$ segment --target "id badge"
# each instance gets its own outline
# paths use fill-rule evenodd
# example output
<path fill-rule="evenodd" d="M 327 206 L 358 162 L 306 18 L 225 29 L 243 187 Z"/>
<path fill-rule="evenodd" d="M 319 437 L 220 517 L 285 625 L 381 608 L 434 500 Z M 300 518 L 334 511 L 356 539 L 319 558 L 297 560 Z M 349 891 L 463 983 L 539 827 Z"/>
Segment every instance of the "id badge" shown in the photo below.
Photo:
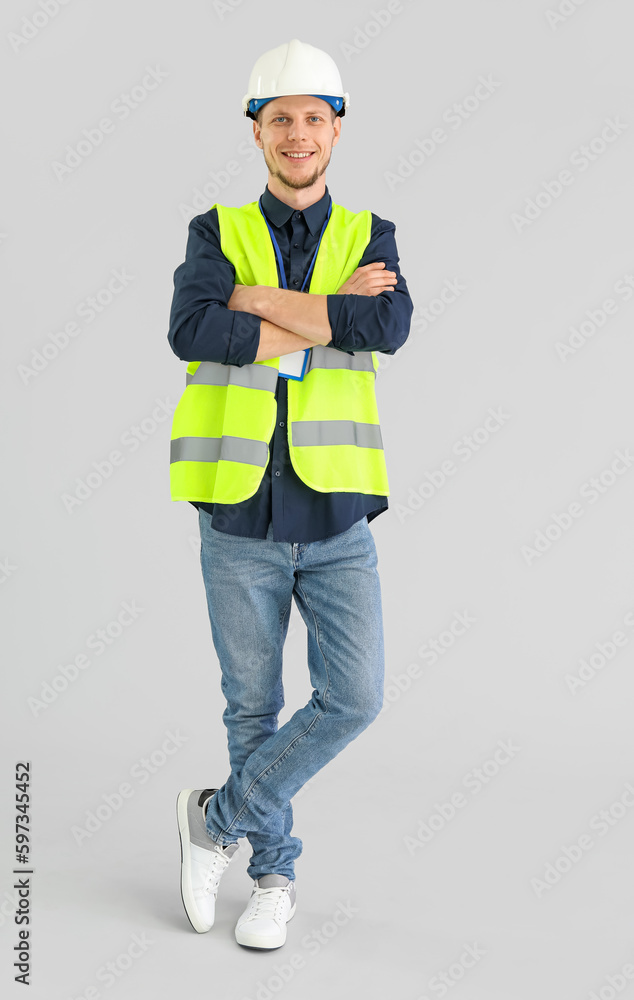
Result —
<path fill-rule="evenodd" d="M 303 380 L 304 375 L 307 367 L 309 348 L 303 350 L 294 352 L 280 356 L 279 367 L 279 375 L 288 379 Z"/>

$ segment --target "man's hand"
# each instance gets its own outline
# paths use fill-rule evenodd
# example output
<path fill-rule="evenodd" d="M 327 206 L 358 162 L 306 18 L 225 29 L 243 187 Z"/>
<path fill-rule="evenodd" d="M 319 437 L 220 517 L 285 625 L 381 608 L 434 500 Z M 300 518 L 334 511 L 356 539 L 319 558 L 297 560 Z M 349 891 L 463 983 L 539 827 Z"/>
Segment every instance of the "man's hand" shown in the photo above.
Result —
<path fill-rule="evenodd" d="M 375 262 L 356 269 L 349 279 L 340 287 L 336 294 L 351 294 L 375 296 L 397 284 L 397 277 L 395 272 L 385 270 L 385 262 Z"/>

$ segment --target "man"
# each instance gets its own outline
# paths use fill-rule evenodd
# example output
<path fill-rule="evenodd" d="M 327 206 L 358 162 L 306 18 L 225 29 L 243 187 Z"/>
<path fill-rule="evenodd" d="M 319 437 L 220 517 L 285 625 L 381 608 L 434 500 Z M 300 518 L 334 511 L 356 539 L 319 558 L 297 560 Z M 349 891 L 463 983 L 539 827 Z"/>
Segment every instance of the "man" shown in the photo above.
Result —
<path fill-rule="evenodd" d="M 207 932 L 213 924 L 219 880 L 244 836 L 254 850 L 247 871 L 255 881 L 251 897 L 235 928 L 236 941 L 247 948 L 278 948 L 286 942 L 286 924 L 295 912 L 295 863 L 303 842 L 292 835 L 292 798 L 304 784 L 374 720 L 382 706 L 384 669 L 381 601 L 376 552 L 368 522 L 387 509 L 388 485 L 375 397 L 376 351 L 393 354 L 407 339 L 413 306 L 398 264 L 393 224 L 364 211 L 355 214 L 331 202 L 324 178 L 349 100 L 332 58 L 297 39 L 264 54 L 255 64 L 243 106 L 268 169 L 268 184 L 260 200 L 238 209 L 217 205 L 191 221 L 185 261 L 176 271 L 168 341 L 179 358 L 188 361 L 186 389 L 174 415 L 171 448 L 171 498 L 189 501 L 198 508 L 202 568 L 213 640 L 221 669 L 231 773 L 223 787 L 181 791 L 176 801 L 181 847 L 181 893 L 187 915 L 196 932 Z M 307 627 L 312 699 L 278 730 L 278 714 L 284 703 L 281 662 L 293 598 Z"/>

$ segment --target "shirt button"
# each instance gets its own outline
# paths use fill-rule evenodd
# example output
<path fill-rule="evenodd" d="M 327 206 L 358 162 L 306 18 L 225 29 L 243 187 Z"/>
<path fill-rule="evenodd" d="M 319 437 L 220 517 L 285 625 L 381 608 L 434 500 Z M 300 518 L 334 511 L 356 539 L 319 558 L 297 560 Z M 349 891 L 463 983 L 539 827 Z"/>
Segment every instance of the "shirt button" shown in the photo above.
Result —
<path fill-rule="evenodd" d="M 281 472 L 277 471 L 275 472 L 275 476 L 279 477 Z"/>
<path fill-rule="evenodd" d="M 293 244 L 294 248 L 299 248 L 299 244 L 297 243 Z"/>
<path fill-rule="evenodd" d="M 284 421 L 280 421 L 279 424 L 280 427 L 284 427 Z"/>
<path fill-rule="evenodd" d="M 292 283 L 295 285 L 297 285 L 299 284 L 299 280 L 294 278 Z"/>
<path fill-rule="evenodd" d="M 302 218 L 301 217 L 301 212 L 296 212 L 295 214 L 295 218 L 298 219 Z"/>

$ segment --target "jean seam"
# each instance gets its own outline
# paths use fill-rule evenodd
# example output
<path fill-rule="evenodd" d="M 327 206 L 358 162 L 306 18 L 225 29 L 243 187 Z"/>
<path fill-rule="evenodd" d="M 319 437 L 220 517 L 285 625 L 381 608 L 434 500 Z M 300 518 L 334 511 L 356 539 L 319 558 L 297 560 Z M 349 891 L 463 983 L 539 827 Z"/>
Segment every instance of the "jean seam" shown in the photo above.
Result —
<path fill-rule="evenodd" d="M 307 607 L 309 609 L 313 619 L 315 631 L 315 640 L 323 660 L 327 681 L 323 695 L 323 699 L 327 712 L 328 708 L 328 702 L 330 683 L 330 675 L 328 669 L 328 662 L 321 646 L 318 620 L 314 610 L 310 604 L 305 592 L 298 576 L 297 587 L 301 593 Z"/>
<path fill-rule="evenodd" d="M 285 759 L 295 747 L 298 742 L 309 734 L 316 723 L 325 713 L 319 713 L 311 722 L 309 726 L 301 733 L 296 736 L 269 766 L 254 778 L 244 795 L 244 804 L 227 828 L 226 833 L 230 832 L 232 828 L 241 818 L 248 805 L 248 801 L 252 797 L 255 786 L 274 769 L 276 765 Z"/>

